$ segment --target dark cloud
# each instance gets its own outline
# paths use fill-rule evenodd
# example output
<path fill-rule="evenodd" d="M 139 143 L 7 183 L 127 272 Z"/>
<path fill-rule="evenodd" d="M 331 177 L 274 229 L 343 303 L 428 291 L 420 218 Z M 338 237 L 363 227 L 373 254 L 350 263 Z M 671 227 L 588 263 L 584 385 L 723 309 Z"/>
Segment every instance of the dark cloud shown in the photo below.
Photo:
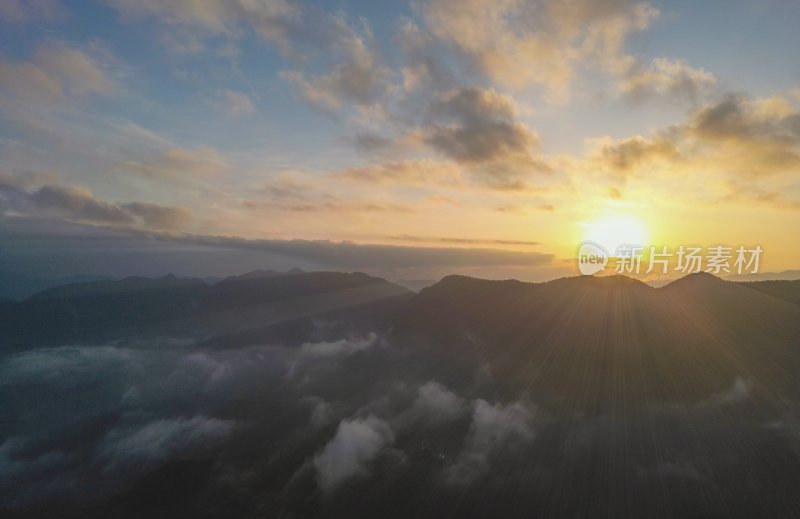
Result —
<path fill-rule="evenodd" d="M 695 136 L 712 141 L 732 140 L 751 145 L 759 142 L 787 146 L 797 146 L 800 141 L 800 114 L 795 107 L 783 98 L 752 99 L 741 96 L 728 96 L 725 100 L 704 107 L 694 113 L 687 127 Z"/>
<path fill-rule="evenodd" d="M 8 247 L 3 264 L 18 267 L 16 254 L 24 255 L 30 264 L 41 264 L 41 268 L 62 270 L 56 267 L 70 265 L 78 255 L 83 258 L 84 266 L 78 273 L 91 267 L 101 272 L 121 272 L 127 275 L 149 272 L 162 275 L 180 268 L 187 272 L 228 272 L 232 265 L 240 265 L 241 269 L 252 269 L 269 265 L 281 265 L 284 269 L 300 263 L 303 268 L 326 268 L 338 270 L 376 269 L 380 271 L 408 267 L 433 268 L 485 267 L 507 265 L 533 267 L 550 265 L 554 255 L 539 252 L 469 247 L 420 247 L 368 244 L 322 240 L 286 240 L 250 239 L 227 236 L 210 236 L 168 232 L 101 229 L 16 218 L 12 220 L 0 220 L 0 234 Z M 131 262 L 123 260 L 117 252 L 126 250 Z"/>
<path fill-rule="evenodd" d="M 131 215 L 119 207 L 96 200 L 88 190 L 72 187 L 50 186 L 43 186 L 30 195 L 31 200 L 35 206 L 45 211 L 63 215 L 67 218 L 83 221 L 99 222 L 113 224 L 130 224 L 134 221 Z"/>
<path fill-rule="evenodd" d="M 355 147 L 371 155 L 392 158 L 397 155 L 416 157 L 348 168 L 338 173 L 339 177 L 360 181 L 418 185 L 446 185 L 460 187 L 468 184 L 463 179 L 471 179 L 473 185 L 504 190 L 532 189 L 531 181 L 539 175 L 549 175 L 553 170 L 539 150 L 539 138 L 533 130 L 518 120 L 517 109 L 512 99 L 492 89 L 473 87 L 456 87 L 441 93 L 432 92 L 422 98 L 422 106 L 410 107 L 410 111 L 420 113 L 422 121 L 400 119 L 394 123 L 402 129 L 395 139 L 369 134 L 361 134 L 355 137 Z M 419 152 L 437 153 L 442 159 L 432 160 Z"/>
<path fill-rule="evenodd" d="M 591 158 L 593 167 L 601 170 L 621 181 L 637 176 L 651 175 L 658 170 L 687 175 L 720 175 L 725 179 L 747 186 L 756 178 L 788 176 L 800 171 L 800 114 L 794 104 L 782 97 L 754 99 L 741 96 L 728 96 L 718 101 L 702 106 L 692 112 L 684 122 L 664 129 L 649 137 L 636 136 L 620 140 L 600 139 Z M 741 193 L 742 187 L 735 189 L 737 199 L 761 199 L 760 203 L 767 203 L 773 191 L 762 185 L 748 195 Z M 791 199 L 776 197 L 775 208 L 789 208 L 792 204 Z"/>
<path fill-rule="evenodd" d="M 442 120 L 445 124 L 433 123 L 428 133 L 428 141 L 432 146 L 455 160 L 470 163 L 479 163 L 504 159 L 510 156 L 529 157 L 538 144 L 538 137 L 525 126 L 514 121 L 514 109 L 511 100 L 494 91 L 475 88 L 462 88 L 448 93 L 432 105 L 431 114 L 436 121 Z"/>
<path fill-rule="evenodd" d="M 700 152 L 714 152 L 717 163 L 737 175 L 747 177 L 793 173 L 800 170 L 800 112 L 784 98 L 752 99 L 739 96 L 732 96 L 717 103 L 706 106 L 695 112 L 689 121 L 680 128 L 684 137 L 697 141 L 704 149 Z"/>
<path fill-rule="evenodd" d="M 601 169 L 620 181 L 626 181 L 628 176 L 641 172 L 646 166 L 655 162 L 662 162 L 673 163 L 681 157 L 676 144 L 667 138 L 658 136 L 652 139 L 646 139 L 639 136 L 604 144 L 596 152 L 596 163 Z"/>
<path fill-rule="evenodd" d="M 237 237 L 194 235 L 180 233 L 92 227 L 74 224 L 60 220 L 39 220 L 17 217 L 0 218 L 0 234 L 4 248 L 0 261 L 0 268 L 38 274 L 55 272 L 65 276 L 89 271 L 119 276 L 136 275 L 162 275 L 172 272 L 203 276 L 223 274 L 227 275 L 268 266 L 284 270 L 299 265 L 303 269 L 366 270 L 384 276 L 393 269 L 412 268 L 441 268 L 451 271 L 460 267 L 493 267 L 506 265 L 533 268 L 551 265 L 554 255 L 546 253 L 479 247 L 436 247 L 364 244 L 323 240 L 254 240 Z"/>
<path fill-rule="evenodd" d="M 22 184 L 14 178 L 0 176 L 0 209 L 34 217 L 52 217 L 72 221 L 117 226 L 143 226 L 149 229 L 176 229 L 187 223 L 192 213 L 188 209 L 148 203 L 136 202 L 124 204 L 113 204 L 98 199 L 89 191 L 79 187 L 55 185 L 43 185 L 30 191 L 21 186 L 29 187 L 29 184 Z"/>
<path fill-rule="evenodd" d="M 235 237 L 188 235 L 152 235 L 162 240 L 191 244 L 221 247 L 229 247 L 261 251 L 298 258 L 320 265 L 347 269 L 370 268 L 435 267 L 491 266 L 504 265 L 521 265 L 530 266 L 548 264 L 553 259 L 551 254 L 483 248 L 409 247 L 386 245 L 360 244 L 349 242 L 334 242 L 326 240 L 313 241 L 303 240 L 251 240 Z"/>
<path fill-rule="evenodd" d="M 356 146 L 365 151 L 386 154 L 393 154 L 428 148 L 443 156 L 444 160 L 421 158 L 392 161 L 344 169 L 336 175 L 341 178 L 365 182 L 419 185 L 445 185 L 459 187 L 466 185 L 464 178 L 470 178 L 478 185 L 499 189 L 526 189 L 531 177 L 538 173 L 550 173 L 551 169 L 539 154 L 537 134 L 516 119 L 516 109 L 511 99 L 490 89 L 465 87 L 452 89 L 436 96 L 433 102 L 427 101 L 423 125 L 409 127 L 395 140 L 363 133 L 356 137 Z"/>

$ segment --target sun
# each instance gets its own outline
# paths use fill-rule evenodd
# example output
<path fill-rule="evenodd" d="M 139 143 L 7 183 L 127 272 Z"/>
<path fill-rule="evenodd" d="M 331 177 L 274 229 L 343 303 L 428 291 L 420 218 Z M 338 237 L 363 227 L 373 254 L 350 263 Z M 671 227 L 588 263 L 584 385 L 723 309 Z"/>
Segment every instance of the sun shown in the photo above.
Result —
<path fill-rule="evenodd" d="M 647 245 L 648 234 L 645 225 L 635 217 L 628 215 L 613 215 L 600 218 L 592 222 L 585 224 L 584 240 L 601 245 L 611 257 L 620 245 L 634 245 L 643 246 Z"/>

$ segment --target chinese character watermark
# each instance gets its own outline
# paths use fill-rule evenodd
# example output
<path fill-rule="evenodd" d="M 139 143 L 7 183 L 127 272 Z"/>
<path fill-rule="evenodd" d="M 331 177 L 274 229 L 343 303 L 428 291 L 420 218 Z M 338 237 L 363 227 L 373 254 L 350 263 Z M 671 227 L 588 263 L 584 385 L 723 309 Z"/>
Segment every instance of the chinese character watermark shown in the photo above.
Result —
<path fill-rule="evenodd" d="M 619 245 L 614 254 L 614 272 L 618 274 L 668 274 L 671 267 L 674 272 L 686 274 L 704 272 L 718 275 L 734 273 L 741 274 L 749 273 L 753 274 L 758 273 L 763 249 L 759 244 L 749 248 L 744 246 L 733 247 L 722 245 L 715 245 L 705 249 L 695 246 L 679 246 L 674 252 L 667 246 L 655 246 L 645 247 L 637 245 Z M 582 275 L 591 275 L 603 271 L 609 263 L 612 256 L 599 244 L 592 242 L 582 242 L 578 252 L 578 267 Z"/>

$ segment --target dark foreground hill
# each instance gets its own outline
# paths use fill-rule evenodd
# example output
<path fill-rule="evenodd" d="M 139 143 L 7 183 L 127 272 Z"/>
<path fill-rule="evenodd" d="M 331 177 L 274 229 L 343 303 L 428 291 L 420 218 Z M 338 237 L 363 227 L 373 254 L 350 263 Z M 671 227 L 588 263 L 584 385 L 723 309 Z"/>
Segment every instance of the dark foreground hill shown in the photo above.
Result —
<path fill-rule="evenodd" d="M 696 274 L 657 289 L 625 277 L 567 278 L 539 284 L 451 276 L 415 295 L 381 279 L 360 274 L 302 273 L 286 276 L 264 271 L 208 284 L 190 278 L 137 279 L 70 286 L 47 291 L 20 303 L 0 302 L 4 331 L 16 334 L 16 349 L 0 356 L 0 513 L 11 517 L 124 518 L 377 517 L 712 518 L 800 518 L 800 313 L 795 282 L 736 283 Z"/>
<path fill-rule="evenodd" d="M 396 341 L 441 353 L 442 361 L 471 367 L 490 366 L 498 381 L 514 390 L 525 390 L 584 409 L 611 405 L 628 406 L 666 399 L 699 398 L 728 388 L 738 376 L 750 376 L 769 384 L 769 390 L 797 391 L 800 368 L 800 305 L 795 303 L 794 282 L 731 283 L 706 274 L 694 274 L 657 289 L 624 276 L 567 278 L 536 284 L 513 281 L 490 281 L 452 276 L 421 292 L 399 311 L 393 332 Z"/>

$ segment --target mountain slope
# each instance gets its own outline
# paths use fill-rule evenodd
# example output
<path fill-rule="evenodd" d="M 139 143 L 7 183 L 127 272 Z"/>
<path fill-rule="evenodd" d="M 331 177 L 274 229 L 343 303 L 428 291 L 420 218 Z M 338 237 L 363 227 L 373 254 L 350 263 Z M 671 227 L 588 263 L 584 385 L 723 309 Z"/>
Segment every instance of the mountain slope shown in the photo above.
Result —
<path fill-rule="evenodd" d="M 741 282 L 740 284 L 747 287 L 773 296 L 800 305 L 800 280 L 793 280 L 789 281 L 783 280 L 766 280 L 768 281 Z"/>
<path fill-rule="evenodd" d="M 738 378 L 763 380 L 771 391 L 796 390 L 790 371 L 800 369 L 800 306 L 735 283 L 725 282 L 707 274 L 689 276 L 658 290 L 625 277 L 567 278 L 539 284 L 450 277 L 425 290 L 403 307 L 395 321 L 394 338 L 409 347 L 424 348 L 447 363 L 459 358 L 461 372 L 452 368 L 455 383 L 460 375 L 464 383 L 469 370 L 485 369 L 511 391 L 529 391 L 581 408 L 634 405 L 651 400 L 698 399 L 729 387 Z"/>
<path fill-rule="evenodd" d="M 38 345 L 62 344 L 77 341 L 91 342 L 161 336 L 207 339 L 240 331 L 383 299 L 408 294 L 408 290 L 381 279 L 358 273 L 314 272 L 285 276 L 228 279 L 211 286 L 198 279 L 182 279 L 171 276 L 156 279 L 142 278 L 128 278 L 118 281 L 104 281 L 58 287 L 35 295 L 20 303 L 0 306 L 0 335 L 5 349 L 16 350 Z"/>
<path fill-rule="evenodd" d="M 13 300 L 22 300 L 36 293 L 50 288 L 69 284 L 82 283 L 104 280 L 110 278 L 107 276 L 91 275 L 78 275 L 55 279 L 43 278 L 19 273 L 0 270 L 0 297 L 7 298 Z"/>

